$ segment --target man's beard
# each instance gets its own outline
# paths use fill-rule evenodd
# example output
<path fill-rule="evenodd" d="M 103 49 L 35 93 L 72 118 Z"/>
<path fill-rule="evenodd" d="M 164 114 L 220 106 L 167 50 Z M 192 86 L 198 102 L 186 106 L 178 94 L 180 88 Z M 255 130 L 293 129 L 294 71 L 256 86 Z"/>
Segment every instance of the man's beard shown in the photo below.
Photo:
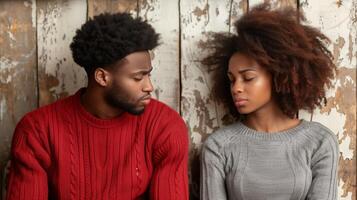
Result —
<path fill-rule="evenodd" d="M 144 107 L 141 108 L 139 107 L 134 103 L 130 103 L 127 97 L 124 96 L 124 94 L 114 86 L 105 94 L 105 98 L 104 96 L 106 102 L 113 107 L 115 107 L 134 115 L 139 115 L 143 113 L 144 111 Z M 135 102 L 139 102 L 140 98 L 138 101 Z"/>

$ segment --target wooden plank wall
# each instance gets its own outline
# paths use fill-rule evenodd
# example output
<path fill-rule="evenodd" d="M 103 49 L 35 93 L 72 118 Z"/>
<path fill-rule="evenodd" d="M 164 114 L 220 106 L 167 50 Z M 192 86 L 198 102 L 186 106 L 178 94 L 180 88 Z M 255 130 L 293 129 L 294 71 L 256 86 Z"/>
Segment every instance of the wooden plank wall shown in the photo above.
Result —
<path fill-rule="evenodd" d="M 4 175 L 11 144 L 11 138 L 15 126 L 24 113 L 69 95 L 86 84 L 86 78 L 83 70 L 74 63 L 71 57 L 69 46 L 76 29 L 90 17 L 103 12 L 111 12 L 126 11 L 149 21 L 161 35 L 161 46 L 154 50 L 153 64 L 154 68 L 152 79 L 155 87 L 154 96 L 163 101 L 179 112 L 185 120 L 190 130 L 190 199 L 198 199 L 199 191 L 199 157 L 201 142 L 213 131 L 231 122 L 226 109 L 219 103 L 214 101 L 210 93 L 213 83 L 211 79 L 213 73 L 200 64 L 200 60 L 211 50 L 207 48 L 208 37 L 211 32 L 234 32 L 232 26 L 233 22 L 252 7 L 268 0 L 69 0 L 16 0 L 18 1 L 2 0 L 0 4 L 0 168 L 1 188 L 4 188 Z M 333 88 L 329 91 L 327 107 L 315 110 L 313 114 L 302 111 L 299 116 L 308 120 L 319 121 L 335 132 L 339 140 L 340 146 L 339 183 L 339 200 L 356 200 L 356 76 L 357 54 L 357 0 L 270 0 L 274 7 L 292 6 L 303 11 L 307 15 L 308 23 L 319 28 L 331 38 L 330 48 L 333 52 L 339 70 Z"/>

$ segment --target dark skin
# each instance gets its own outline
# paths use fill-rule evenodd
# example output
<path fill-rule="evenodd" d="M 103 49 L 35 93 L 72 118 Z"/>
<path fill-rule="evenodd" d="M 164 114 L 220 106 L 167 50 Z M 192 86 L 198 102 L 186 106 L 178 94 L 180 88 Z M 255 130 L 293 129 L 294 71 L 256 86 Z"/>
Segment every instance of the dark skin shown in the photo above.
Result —
<path fill-rule="evenodd" d="M 228 72 L 227 74 L 231 83 L 231 92 L 236 108 L 240 114 L 245 114 L 247 118 L 242 122 L 247 126 L 255 130 L 263 132 L 271 133 L 283 131 L 297 126 L 300 122 L 300 120 L 295 118 L 290 118 L 282 112 L 273 96 L 272 87 L 272 78 L 270 73 L 262 67 L 253 59 L 241 53 L 236 53 L 230 58 Z"/>
<path fill-rule="evenodd" d="M 144 51 L 140 52 L 135 52 L 126 56 L 126 57 L 110 66 L 96 68 L 92 76 L 89 77 L 88 86 L 81 98 L 81 103 L 88 112 L 100 119 L 111 119 L 119 116 L 124 112 L 128 111 L 128 109 L 138 114 L 142 112 L 147 104 L 149 104 L 151 98 L 150 94 L 153 90 L 150 78 L 150 73 L 152 70 L 151 59 L 148 51 Z M 121 105 L 125 103 L 125 107 Z"/>

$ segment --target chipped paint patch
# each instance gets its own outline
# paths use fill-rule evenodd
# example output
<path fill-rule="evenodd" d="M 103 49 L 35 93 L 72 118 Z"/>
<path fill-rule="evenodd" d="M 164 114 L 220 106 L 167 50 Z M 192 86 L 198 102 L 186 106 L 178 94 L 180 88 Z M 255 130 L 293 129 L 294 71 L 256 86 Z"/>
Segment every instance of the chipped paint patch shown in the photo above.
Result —
<path fill-rule="evenodd" d="M 315 116 L 314 114 L 314 119 L 318 121 L 324 121 L 329 118 L 330 123 L 326 125 L 333 130 L 339 129 L 338 134 L 341 155 L 339 163 L 339 175 L 340 189 L 339 198 L 351 200 L 357 198 L 356 189 L 356 81 L 357 49 L 357 38 L 355 22 L 357 0 L 346 0 L 336 4 L 336 0 L 314 1 L 310 0 L 306 0 L 301 6 L 310 24 L 317 27 L 331 39 L 332 43 L 329 47 L 333 54 L 338 70 L 335 80 L 333 84 L 334 88 L 329 91 L 327 105 Z M 341 125 L 343 125 L 343 131 L 341 134 Z"/>
<path fill-rule="evenodd" d="M 172 108 L 179 112 L 180 110 L 180 83 L 179 79 L 180 69 L 180 55 L 179 42 L 180 38 L 179 31 L 179 1 L 155 0 L 139 0 L 139 16 L 148 21 L 160 35 L 160 40 L 165 41 L 151 52 L 152 64 L 154 68 L 151 74 L 151 79 L 154 85 L 156 98 L 168 104 Z"/>
<path fill-rule="evenodd" d="M 345 184 L 344 182 L 340 180 L 338 184 L 338 194 L 339 200 L 352 200 L 352 192 L 348 192 L 347 194 L 344 194 L 344 190 L 343 187 Z"/>
<path fill-rule="evenodd" d="M 6 105 L 6 101 L 3 97 L 0 101 L 0 121 L 3 121 L 4 117 L 5 114 L 7 110 Z"/>
<path fill-rule="evenodd" d="M 323 124 L 327 127 L 335 134 L 339 136 L 339 138 L 342 138 L 344 130 L 345 116 L 343 113 L 338 112 L 336 108 L 334 107 L 332 107 L 327 110 L 324 108 L 320 110 L 321 115 L 322 114 L 325 114 L 329 116 L 328 118 L 322 118 L 317 121 L 321 123 Z M 314 121 L 314 118 L 313 119 Z M 334 126 L 331 126 L 332 125 Z"/>
<path fill-rule="evenodd" d="M 86 78 L 84 70 L 74 63 L 69 46 L 76 31 L 86 20 L 86 0 L 74 0 L 72 1 L 64 2 L 60 1 L 56 2 L 37 2 L 38 16 L 38 32 L 38 57 L 39 71 L 40 105 L 44 105 L 66 96 L 72 94 L 86 83 Z"/>
<path fill-rule="evenodd" d="M 204 7 L 203 9 L 202 9 L 198 7 L 195 8 L 193 12 L 193 13 L 197 18 L 198 22 L 199 21 L 201 17 L 207 15 L 208 13 L 209 8 L 209 4 L 207 3 Z"/>
<path fill-rule="evenodd" d="M 8 31 L 7 32 L 8 34 L 10 39 L 13 41 L 16 41 L 16 39 L 13 34 L 12 32 Z"/>
<path fill-rule="evenodd" d="M 0 70 L 8 70 L 13 68 L 17 66 L 19 63 L 18 61 L 14 61 L 9 59 L 5 57 L 0 57 Z"/>
<path fill-rule="evenodd" d="M 200 134 L 195 133 L 197 132 L 193 132 L 191 135 L 191 139 L 192 143 L 198 145 L 196 144 L 200 145 L 203 140 L 202 139 L 202 135 Z"/>
<path fill-rule="evenodd" d="M 27 2 L 29 1 L 24 1 L 24 6 L 27 7 L 31 6 L 31 11 L 32 27 L 35 28 L 36 28 L 36 0 L 31 0 L 31 3 Z"/>
<path fill-rule="evenodd" d="M 353 149 L 349 148 L 351 147 L 351 138 L 348 134 L 344 139 L 344 140 L 341 141 L 339 146 L 341 154 L 343 158 L 343 159 L 347 159 L 352 160 L 353 158 L 353 153 L 354 155 Z"/>

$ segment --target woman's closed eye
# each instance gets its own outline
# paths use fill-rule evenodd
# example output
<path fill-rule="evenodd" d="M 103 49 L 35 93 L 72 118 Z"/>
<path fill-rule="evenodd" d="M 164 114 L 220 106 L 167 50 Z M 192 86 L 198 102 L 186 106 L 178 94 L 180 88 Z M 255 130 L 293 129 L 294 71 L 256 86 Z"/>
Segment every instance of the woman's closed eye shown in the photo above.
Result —
<path fill-rule="evenodd" d="M 254 80 L 256 78 L 253 76 L 249 77 L 245 77 L 243 78 L 245 82 L 246 81 L 248 82 Z"/>

